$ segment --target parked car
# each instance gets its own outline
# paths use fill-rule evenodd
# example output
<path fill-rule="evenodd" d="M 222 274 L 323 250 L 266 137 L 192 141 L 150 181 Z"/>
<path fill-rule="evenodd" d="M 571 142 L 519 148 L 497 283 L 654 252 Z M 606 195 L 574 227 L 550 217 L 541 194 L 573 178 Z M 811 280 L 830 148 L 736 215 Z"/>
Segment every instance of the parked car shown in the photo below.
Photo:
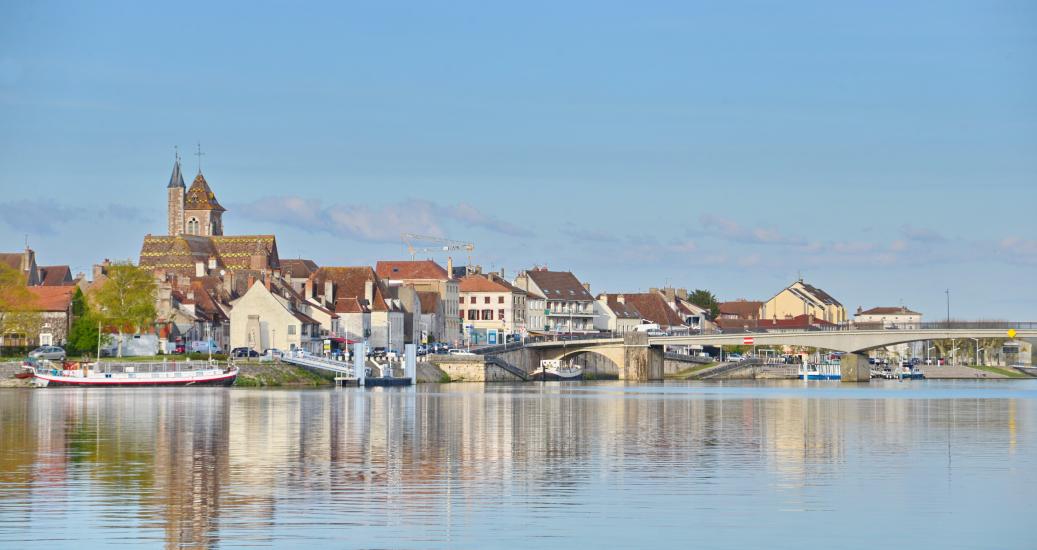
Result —
<path fill-rule="evenodd" d="M 231 352 L 231 355 L 236 358 L 250 358 L 259 357 L 260 355 L 258 352 L 251 348 L 245 347 L 234 348 Z"/>
<path fill-rule="evenodd" d="M 449 349 L 447 353 L 449 355 L 466 355 L 473 356 L 477 354 L 475 354 L 469 351 L 462 349 Z"/>
<path fill-rule="evenodd" d="M 41 346 L 30 352 L 28 357 L 35 359 L 41 359 L 57 361 L 64 361 L 66 358 L 66 353 L 63 348 L 56 346 Z"/>
<path fill-rule="evenodd" d="M 730 362 L 734 362 L 741 361 L 742 359 L 742 355 L 738 353 L 728 353 L 725 358 Z"/>
<path fill-rule="evenodd" d="M 260 360 L 265 362 L 270 361 L 279 360 L 283 358 L 285 354 L 282 350 L 275 348 L 269 348 L 264 351 Z"/>

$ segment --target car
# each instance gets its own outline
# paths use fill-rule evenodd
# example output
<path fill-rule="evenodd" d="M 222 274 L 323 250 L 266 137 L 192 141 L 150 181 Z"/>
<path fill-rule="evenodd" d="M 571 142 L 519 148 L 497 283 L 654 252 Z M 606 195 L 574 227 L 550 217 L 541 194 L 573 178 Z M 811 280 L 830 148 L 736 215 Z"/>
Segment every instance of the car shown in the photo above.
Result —
<path fill-rule="evenodd" d="M 477 355 L 467 350 L 461 349 L 449 349 L 447 352 L 448 355 L 458 356 L 459 355 L 468 355 L 472 356 Z"/>
<path fill-rule="evenodd" d="M 742 359 L 742 355 L 738 353 L 730 353 L 726 355 L 726 357 L 727 361 L 734 362 L 741 361 Z"/>
<path fill-rule="evenodd" d="M 234 348 L 231 352 L 231 356 L 237 358 L 248 358 L 259 357 L 260 355 L 258 352 L 251 348 L 245 347 Z"/>
<path fill-rule="evenodd" d="M 270 361 L 279 360 L 283 358 L 285 354 L 282 350 L 274 348 L 267 348 L 263 353 L 260 359 L 265 362 Z"/>
<path fill-rule="evenodd" d="M 63 348 L 56 346 L 42 346 L 35 349 L 29 353 L 29 357 L 35 359 L 41 359 L 59 361 L 64 361 L 66 358 L 66 353 Z"/>

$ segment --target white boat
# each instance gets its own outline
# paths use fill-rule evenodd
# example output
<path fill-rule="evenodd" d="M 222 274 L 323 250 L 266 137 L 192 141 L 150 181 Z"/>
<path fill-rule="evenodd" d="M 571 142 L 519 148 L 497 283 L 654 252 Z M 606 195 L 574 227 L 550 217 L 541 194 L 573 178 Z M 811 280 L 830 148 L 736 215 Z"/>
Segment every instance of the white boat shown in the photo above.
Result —
<path fill-rule="evenodd" d="M 76 363 L 64 364 L 44 362 L 27 362 L 22 365 L 32 376 L 37 387 L 62 386 L 99 387 L 140 386 L 189 386 L 214 385 L 229 386 L 234 382 L 238 373 L 238 367 L 231 365 L 222 366 L 214 361 L 176 361 L 156 363 Z"/>
<path fill-rule="evenodd" d="M 798 374 L 800 379 L 807 380 L 841 380 L 841 368 L 839 364 L 823 364 L 810 363 L 800 365 Z"/>
<path fill-rule="evenodd" d="M 582 378 L 582 366 L 575 364 L 572 362 L 564 363 L 560 360 L 543 360 L 541 363 L 541 368 L 530 374 L 530 378 L 534 380 L 574 380 Z"/>

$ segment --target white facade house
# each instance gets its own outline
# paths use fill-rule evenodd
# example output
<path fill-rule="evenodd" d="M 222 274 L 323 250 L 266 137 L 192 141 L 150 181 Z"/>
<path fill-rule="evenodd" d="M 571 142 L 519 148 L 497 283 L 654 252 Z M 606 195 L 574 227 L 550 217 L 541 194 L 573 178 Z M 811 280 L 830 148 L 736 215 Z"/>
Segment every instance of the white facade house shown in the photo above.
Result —
<path fill-rule="evenodd" d="M 320 332 L 320 322 L 298 310 L 290 299 L 271 291 L 262 281 L 256 281 L 246 293 L 232 303 L 233 307 L 230 313 L 230 339 L 232 348 L 245 347 L 261 352 L 266 349 L 273 348 L 284 350 L 300 349 L 313 353 L 319 353 L 321 345 Z"/>
<path fill-rule="evenodd" d="M 858 326 L 872 326 L 879 328 L 916 329 L 920 327 L 922 320 L 922 314 L 911 310 L 903 306 L 897 307 L 877 307 L 865 310 L 859 307 L 854 317 L 854 323 Z"/>
<path fill-rule="evenodd" d="M 616 295 L 600 294 L 594 302 L 594 306 L 596 314 L 595 321 L 595 327 L 600 331 L 606 331 L 621 334 L 634 331 L 641 322 L 642 317 L 639 311 L 631 304 L 626 304 L 623 295 Z"/>
<path fill-rule="evenodd" d="M 582 283 L 570 272 L 558 272 L 550 271 L 545 268 L 536 268 L 520 272 L 513 284 L 530 295 L 543 296 L 547 306 L 542 310 L 544 319 L 543 331 L 557 334 L 572 333 L 587 333 L 596 332 L 595 319 L 594 299 L 589 290 L 589 286 Z M 540 326 L 530 323 L 531 330 L 540 330 Z"/>

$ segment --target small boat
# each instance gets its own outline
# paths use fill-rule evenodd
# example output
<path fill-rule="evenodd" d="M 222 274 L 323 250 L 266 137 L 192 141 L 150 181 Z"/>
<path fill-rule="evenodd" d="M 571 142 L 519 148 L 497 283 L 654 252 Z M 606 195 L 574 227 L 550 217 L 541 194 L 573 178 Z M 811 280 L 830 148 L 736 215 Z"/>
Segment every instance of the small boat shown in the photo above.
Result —
<path fill-rule="evenodd" d="M 154 363 L 105 363 L 63 364 L 26 361 L 22 366 L 34 379 L 35 385 L 39 387 L 62 386 L 96 387 L 141 386 L 228 386 L 234 383 L 239 369 L 233 365 L 220 366 L 216 361 L 202 362 L 185 361 Z"/>
<path fill-rule="evenodd" d="M 799 366 L 798 378 L 804 380 L 841 380 L 841 368 L 839 364 L 825 364 L 810 363 Z"/>
<path fill-rule="evenodd" d="M 530 380 L 578 380 L 582 378 L 582 366 L 572 363 L 563 364 L 559 361 L 542 361 L 542 368 L 530 373 Z"/>

